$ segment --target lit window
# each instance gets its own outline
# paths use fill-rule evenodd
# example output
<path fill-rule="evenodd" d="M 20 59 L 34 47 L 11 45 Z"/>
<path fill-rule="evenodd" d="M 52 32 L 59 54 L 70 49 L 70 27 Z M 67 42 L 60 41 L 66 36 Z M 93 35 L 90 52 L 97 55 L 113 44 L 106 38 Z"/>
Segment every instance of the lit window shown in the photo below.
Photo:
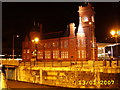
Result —
<path fill-rule="evenodd" d="M 45 42 L 44 47 L 47 48 L 47 43 L 46 44 Z"/>
<path fill-rule="evenodd" d="M 45 51 L 45 59 L 50 59 L 51 57 L 51 52 L 49 51 Z"/>
<path fill-rule="evenodd" d="M 79 49 L 78 54 L 78 58 L 81 58 L 81 53 Z"/>
<path fill-rule="evenodd" d="M 30 50 L 28 48 L 27 53 L 30 53 Z"/>
<path fill-rule="evenodd" d="M 68 58 L 68 52 L 66 50 L 65 54 L 65 58 Z"/>
<path fill-rule="evenodd" d="M 54 47 L 56 47 L 56 42 L 53 42 L 52 45 Z"/>
<path fill-rule="evenodd" d="M 80 40 L 78 40 L 78 47 L 80 47 L 81 43 L 80 44 Z"/>
<path fill-rule="evenodd" d="M 94 16 L 92 16 L 92 22 L 94 22 Z"/>
<path fill-rule="evenodd" d="M 26 50 L 24 48 L 23 53 L 26 53 Z"/>
<path fill-rule="evenodd" d="M 53 58 L 59 58 L 59 50 L 53 50 Z"/>
<path fill-rule="evenodd" d="M 38 51 L 37 58 L 38 59 L 43 59 L 43 51 Z"/>
<path fill-rule="evenodd" d="M 82 47 L 85 47 L 86 43 L 85 44 L 85 39 L 82 39 L 81 42 Z"/>
<path fill-rule="evenodd" d="M 61 58 L 68 58 L 68 51 L 62 51 L 61 54 Z"/>
<path fill-rule="evenodd" d="M 86 58 L 86 51 L 84 50 L 82 50 L 82 58 Z"/>

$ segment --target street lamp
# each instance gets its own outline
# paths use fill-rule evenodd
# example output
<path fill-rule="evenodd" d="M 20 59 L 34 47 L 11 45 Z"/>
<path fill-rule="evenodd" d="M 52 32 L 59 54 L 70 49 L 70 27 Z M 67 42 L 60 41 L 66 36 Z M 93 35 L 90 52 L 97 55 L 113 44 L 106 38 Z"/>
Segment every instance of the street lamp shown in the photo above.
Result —
<path fill-rule="evenodd" d="M 92 34 L 91 32 L 92 36 L 92 48 L 91 46 L 92 50 L 92 57 L 91 57 L 93 60 L 93 66 L 94 68 L 95 58 L 96 60 L 95 53 L 95 47 L 96 49 L 95 45 L 95 41 L 94 30 L 94 23 L 93 22 L 89 22 L 89 24 L 91 28 Z"/>
<path fill-rule="evenodd" d="M 40 38 L 36 37 L 31 41 L 35 44 L 35 50 L 36 54 L 35 52 L 36 58 L 36 62 L 37 60 L 37 45 L 39 41 L 39 39 Z M 34 61 L 34 66 L 35 64 L 35 59 Z"/>
<path fill-rule="evenodd" d="M 117 47 L 118 43 L 118 38 L 120 35 L 120 30 L 111 30 L 110 33 L 112 36 L 113 37 L 115 37 L 116 43 L 116 57 L 118 57 L 118 46 Z M 118 58 L 117 59 L 117 66 L 118 64 Z"/>
<path fill-rule="evenodd" d="M 14 41 L 15 36 L 17 37 L 19 37 L 19 35 L 14 35 L 16 36 L 13 35 L 13 61 L 14 59 L 14 51 L 15 53 L 14 46 Z"/>

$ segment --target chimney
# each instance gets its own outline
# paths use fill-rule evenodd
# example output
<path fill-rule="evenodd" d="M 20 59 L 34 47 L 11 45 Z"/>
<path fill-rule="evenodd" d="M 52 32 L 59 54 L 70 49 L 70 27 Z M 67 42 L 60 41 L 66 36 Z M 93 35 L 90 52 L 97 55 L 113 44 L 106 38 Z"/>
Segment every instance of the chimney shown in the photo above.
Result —
<path fill-rule="evenodd" d="M 69 25 L 70 29 L 70 37 L 75 37 L 75 28 L 76 28 L 74 23 L 70 23 Z"/>

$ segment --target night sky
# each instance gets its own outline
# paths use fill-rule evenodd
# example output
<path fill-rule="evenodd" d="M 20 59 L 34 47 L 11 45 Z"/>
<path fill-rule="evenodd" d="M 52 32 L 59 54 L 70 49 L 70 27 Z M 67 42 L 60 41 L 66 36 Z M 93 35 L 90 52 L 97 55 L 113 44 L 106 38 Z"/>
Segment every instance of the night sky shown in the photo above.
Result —
<path fill-rule="evenodd" d="M 43 26 L 44 33 L 51 32 L 62 31 L 66 30 L 67 25 L 71 22 L 75 22 L 76 26 L 78 25 L 78 6 L 84 4 L 81 2 L 74 2 L 76 3 L 68 2 L 59 3 L 45 2 L 46 3 L 40 2 L 34 2 L 36 3 L 30 2 L 32 3 L 28 2 L 24 3 L 20 2 L 15 3 L 11 2 L 3 2 L 2 5 L 2 37 L 3 47 L 12 47 L 12 36 L 18 34 L 20 35 L 19 40 L 16 39 L 16 42 L 23 42 L 21 41 L 25 38 L 24 37 L 30 30 L 33 26 L 33 22 L 36 21 L 44 25 Z M 94 2 L 96 3 L 91 3 L 94 8 L 95 12 L 95 35 L 97 39 L 97 42 L 105 42 L 106 37 L 110 37 L 110 33 L 108 32 L 112 29 L 116 29 L 119 28 L 120 30 L 120 3 L 116 2 Z M 3 43 L 7 43 L 7 45 L 5 44 Z"/>

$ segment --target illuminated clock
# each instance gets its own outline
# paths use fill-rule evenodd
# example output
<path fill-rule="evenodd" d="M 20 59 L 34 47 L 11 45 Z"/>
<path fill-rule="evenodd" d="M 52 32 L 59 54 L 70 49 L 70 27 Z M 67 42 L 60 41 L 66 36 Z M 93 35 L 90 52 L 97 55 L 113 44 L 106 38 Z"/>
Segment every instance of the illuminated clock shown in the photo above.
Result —
<path fill-rule="evenodd" d="M 83 17 L 83 22 L 88 22 L 88 17 Z"/>

